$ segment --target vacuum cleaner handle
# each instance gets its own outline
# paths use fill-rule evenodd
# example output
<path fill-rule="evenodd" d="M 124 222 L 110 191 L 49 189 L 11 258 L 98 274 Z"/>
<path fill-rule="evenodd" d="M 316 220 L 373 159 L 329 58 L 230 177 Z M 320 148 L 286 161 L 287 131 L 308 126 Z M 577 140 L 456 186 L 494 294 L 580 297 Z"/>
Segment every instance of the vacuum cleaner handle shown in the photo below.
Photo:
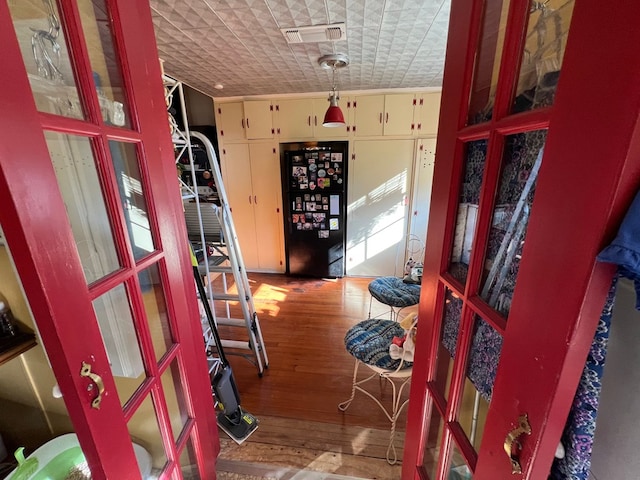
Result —
<path fill-rule="evenodd" d="M 197 266 L 193 267 L 195 281 L 201 301 L 204 307 L 207 318 L 214 340 L 216 348 L 218 352 L 222 367 L 226 367 L 229 365 L 224 352 L 219 334 L 216 326 L 211 308 L 207 298 L 205 289 Z"/>

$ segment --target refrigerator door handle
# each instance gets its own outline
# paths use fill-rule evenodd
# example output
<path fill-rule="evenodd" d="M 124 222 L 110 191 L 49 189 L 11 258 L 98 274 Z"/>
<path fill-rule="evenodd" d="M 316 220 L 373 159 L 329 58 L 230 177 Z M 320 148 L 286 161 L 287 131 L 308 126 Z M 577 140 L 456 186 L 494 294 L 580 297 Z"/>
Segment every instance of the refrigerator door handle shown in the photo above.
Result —
<path fill-rule="evenodd" d="M 254 195 L 254 204 L 257 205 L 257 197 L 258 196 Z"/>
<path fill-rule="evenodd" d="M 248 197 L 249 204 L 250 203 L 251 204 L 252 203 L 251 196 L 250 194 Z"/>

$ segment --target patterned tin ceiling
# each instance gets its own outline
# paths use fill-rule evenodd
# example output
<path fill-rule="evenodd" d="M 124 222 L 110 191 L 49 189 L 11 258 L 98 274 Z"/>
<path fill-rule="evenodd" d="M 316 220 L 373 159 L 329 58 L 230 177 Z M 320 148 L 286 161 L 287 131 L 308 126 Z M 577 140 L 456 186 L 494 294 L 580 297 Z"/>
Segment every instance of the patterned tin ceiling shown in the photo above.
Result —
<path fill-rule="evenodd" d="M 316 62 L 324 54 L 343 53 L 349 56 L 350 64 L 336 73 L 338 88 L 345 91 L 355 90 L 441 87 L 450 5 L 450 0 L 150 0 L 160 58 L 164 59 L 166 73 L 213 97 L 319 92 L 325 92 L 331 89 L 331 71 L 323 69 Z M 288 44 L 279 29 L 284 28 L 337 23 L 346 23 L 346 39 L 331 42 Z M 223 84 L 224 90 L 214 89 L 215 84 Z"/>

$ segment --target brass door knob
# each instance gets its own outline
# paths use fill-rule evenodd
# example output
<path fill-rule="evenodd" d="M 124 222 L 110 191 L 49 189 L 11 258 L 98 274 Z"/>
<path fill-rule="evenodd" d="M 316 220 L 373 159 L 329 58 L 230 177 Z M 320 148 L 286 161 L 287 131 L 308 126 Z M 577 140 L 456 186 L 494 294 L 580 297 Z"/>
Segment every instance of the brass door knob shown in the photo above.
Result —
<path fill-rule="evenodd" d="M 531 435 L 531 428 L 529 423 L 527 414 L 519 415 L 518 422 L 518 427 L 510 431 L 505 438 L 504 449 L 510 460 L 512 467 L 512 474 L 521 474 L 522 470 L 519 458 L 519 451 L 521 447 L 520 443 L 517 439 L 523 434 Z M 517 448 L 513 449 L 515 445 Z"/>
<path fill-rule="evenodd" d="M 100 408 L 100 405 L 105 388 L 102 380 L 100 376 L 96 374 L 91 371 L 91 365 L 85 362 L 82 362 L 82 366 L 80 374 L 81 377 L 86 377 L 91 379 L 97 388 L 98 390 L 96 397 L 93 399 L 91 404 L 93 408 L 98 409 Z M 88 389 L 90 390 L 93 389 L 93 385 L 89 385 Z"/>

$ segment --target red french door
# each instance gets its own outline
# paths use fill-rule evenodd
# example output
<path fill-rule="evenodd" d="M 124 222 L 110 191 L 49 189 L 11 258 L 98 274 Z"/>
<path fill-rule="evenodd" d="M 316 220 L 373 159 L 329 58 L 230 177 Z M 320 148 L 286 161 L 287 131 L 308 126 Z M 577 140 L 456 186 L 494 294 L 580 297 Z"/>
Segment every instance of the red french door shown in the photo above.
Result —
<path fill-rule="evenodd" d="M 414 365 L 402 478 L 429 480 L 459 479 L 494 480 L 516 478 L 547 479 L 613 274 L 613 266 L 595 263 L 596 253 L 610 241 L 640 182 L 640 135 L 637 127 L 640 104 L 640 59 L 636 51 L 640 6 L 630 3 L 605 13 L 594 2 L 499 0 L 453 0 L 445 71 L 417 339 L 417 359 Z"/>
<path fill-rule="evenodd" d="M 140 479 L 133 443 L 143 444 L 151 455 L 155 474 L 163 478 L 215 478 L 215 462 L 219 446 L 178 187 L 149 5 L 144 1 L 114 0 L 0 0 L 0 37 L 3 48 L 3 87 L 0 91 L 0 221 L 40 335 L 71 420 L 94 479 Z"/>

